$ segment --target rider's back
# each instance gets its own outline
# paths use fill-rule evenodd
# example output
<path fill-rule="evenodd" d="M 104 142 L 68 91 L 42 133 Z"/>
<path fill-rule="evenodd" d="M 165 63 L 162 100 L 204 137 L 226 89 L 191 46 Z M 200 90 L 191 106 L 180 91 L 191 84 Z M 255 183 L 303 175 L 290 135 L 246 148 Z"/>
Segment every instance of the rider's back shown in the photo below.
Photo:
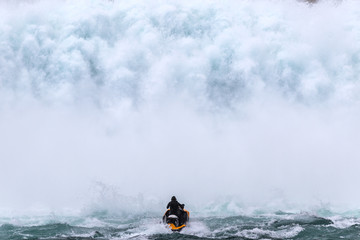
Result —
<path fill-rule="evenodd" d="M 170 214 L 172 214 L 179 215 L 181 207 L 180 203 L 176 200 L 172 200 L 168 203 L 167 208 L 170 208 Z"/>

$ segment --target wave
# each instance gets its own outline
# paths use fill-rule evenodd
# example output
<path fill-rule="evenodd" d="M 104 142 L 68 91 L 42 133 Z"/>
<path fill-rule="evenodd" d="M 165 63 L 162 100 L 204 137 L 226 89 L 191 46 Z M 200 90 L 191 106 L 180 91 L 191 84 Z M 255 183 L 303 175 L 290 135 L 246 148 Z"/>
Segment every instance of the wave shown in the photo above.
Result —
<path fill-rule="evenodd" d="M 2 3 L 4 20 L 0 27 L 2 35 L 0 48 L 1 56 L 0 66 L 2 90 L 16 96 L 29 95 L 43 101 L 72 103 L 77 102 L 90 102 L 104 107 L 128 101 L 135 106 L 158 101 L 162 102 L 174 97 L 185 95 L 194 99 L 195 103 L 203 107 L 221 108 L 234 107 L 243 101 L 258 97 L 265 92 L 275 92 L 286 99 L 312 104 L 320 102 L 357 101 L 359 61 L 357 12 L 359 7 L 355 0 L 340 4 L 322 2 L 312 7 L 300 2 L 268 1 L 248 2 L 227 1 L 221 4 L 211 0 L 204 4 L 197 1 L 191 3 L 138 1 L 134 4 L 121 1 L 110 2 L 98 0 L 90 2 L 82 1 L 73 3 L 66 1 L 40 2 L 22 4 L 18 9 Z"/>

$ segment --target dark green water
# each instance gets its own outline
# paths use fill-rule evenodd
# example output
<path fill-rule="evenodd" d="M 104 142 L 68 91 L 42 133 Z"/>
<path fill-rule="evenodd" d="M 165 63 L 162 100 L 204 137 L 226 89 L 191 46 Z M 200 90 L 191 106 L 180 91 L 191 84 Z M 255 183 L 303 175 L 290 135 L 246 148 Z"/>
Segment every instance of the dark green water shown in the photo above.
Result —
<path fill-rule="evenodd" d="M 173 233 L 162 224 L 160 222 L 160 217 L 153 217 L 125 219 L 118 217 L 71 217 L 55 220 L 53 216 L 50 221 L 45 217 L 37 219 L 26 220 L 18 219 L 2 219 L 1 223 L 7 221 L 10 223 L 3 223 L 0 228 L 0 240 L 18 240 L 22 239 L 35 240 L 74 240 L 97 239 L 101 240 L 130 239 L 153 239 L 155 240 L 176 239 L 291 239 L 307 240 L 308 239 L 360 239 L 360 218 L 335 216 L 326 218 L 307 214 L 296 214 L 278 213 L 271 215 L 247 216 L 217 217 L 198 217 L 192 218 L 188 228 L 184 229 L 181 233 Z"/>

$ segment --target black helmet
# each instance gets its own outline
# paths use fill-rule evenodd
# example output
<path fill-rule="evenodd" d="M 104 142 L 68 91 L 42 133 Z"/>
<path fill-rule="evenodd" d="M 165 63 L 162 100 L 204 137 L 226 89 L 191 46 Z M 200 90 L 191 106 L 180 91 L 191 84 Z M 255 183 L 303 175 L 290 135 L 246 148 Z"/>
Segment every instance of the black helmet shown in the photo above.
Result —
<path fill-rule="evenodd" d="M 172 196 L 171 200 L 176 201 L 177 200 L 175 196 Z"/>

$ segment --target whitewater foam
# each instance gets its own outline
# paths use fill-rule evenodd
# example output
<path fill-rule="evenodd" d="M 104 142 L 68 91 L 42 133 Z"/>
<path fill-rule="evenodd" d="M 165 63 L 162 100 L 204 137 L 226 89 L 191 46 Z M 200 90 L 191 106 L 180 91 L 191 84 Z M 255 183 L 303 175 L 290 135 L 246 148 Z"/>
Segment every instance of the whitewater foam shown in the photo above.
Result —
<path fill-rule="evenodd" d="M 142 214 L 144 207 L 149 215 L 161 212 L 169 196 L 175 194 L 197 214 L 243 214 L 247 212 L 308 209 L 320 202 L 328 203 L 343 211 L 357 208 L 360 196 L 354 190 L 358 181 L 359 103 L 359 24 L 358 13 L 360 6 L 357 1 L 347 1 L 337 5 L 327 1 L 311 6 L 295 1 L 206 1 L 179 2 L 173 1 L 96 1 L 71 1 L 1 3 L 0 45 L 0 157 L 4 172 L 0 175 L 1 207 L 22 212 L 32 208 L 51 212 L 68 207 L 90 215 L 103 213 L 126 216 Z M 178 181 L 174 181 L 172 167 L 175 162 L 183 171 Z M 97 187 L 100 181 L 105 187 Z"/>

